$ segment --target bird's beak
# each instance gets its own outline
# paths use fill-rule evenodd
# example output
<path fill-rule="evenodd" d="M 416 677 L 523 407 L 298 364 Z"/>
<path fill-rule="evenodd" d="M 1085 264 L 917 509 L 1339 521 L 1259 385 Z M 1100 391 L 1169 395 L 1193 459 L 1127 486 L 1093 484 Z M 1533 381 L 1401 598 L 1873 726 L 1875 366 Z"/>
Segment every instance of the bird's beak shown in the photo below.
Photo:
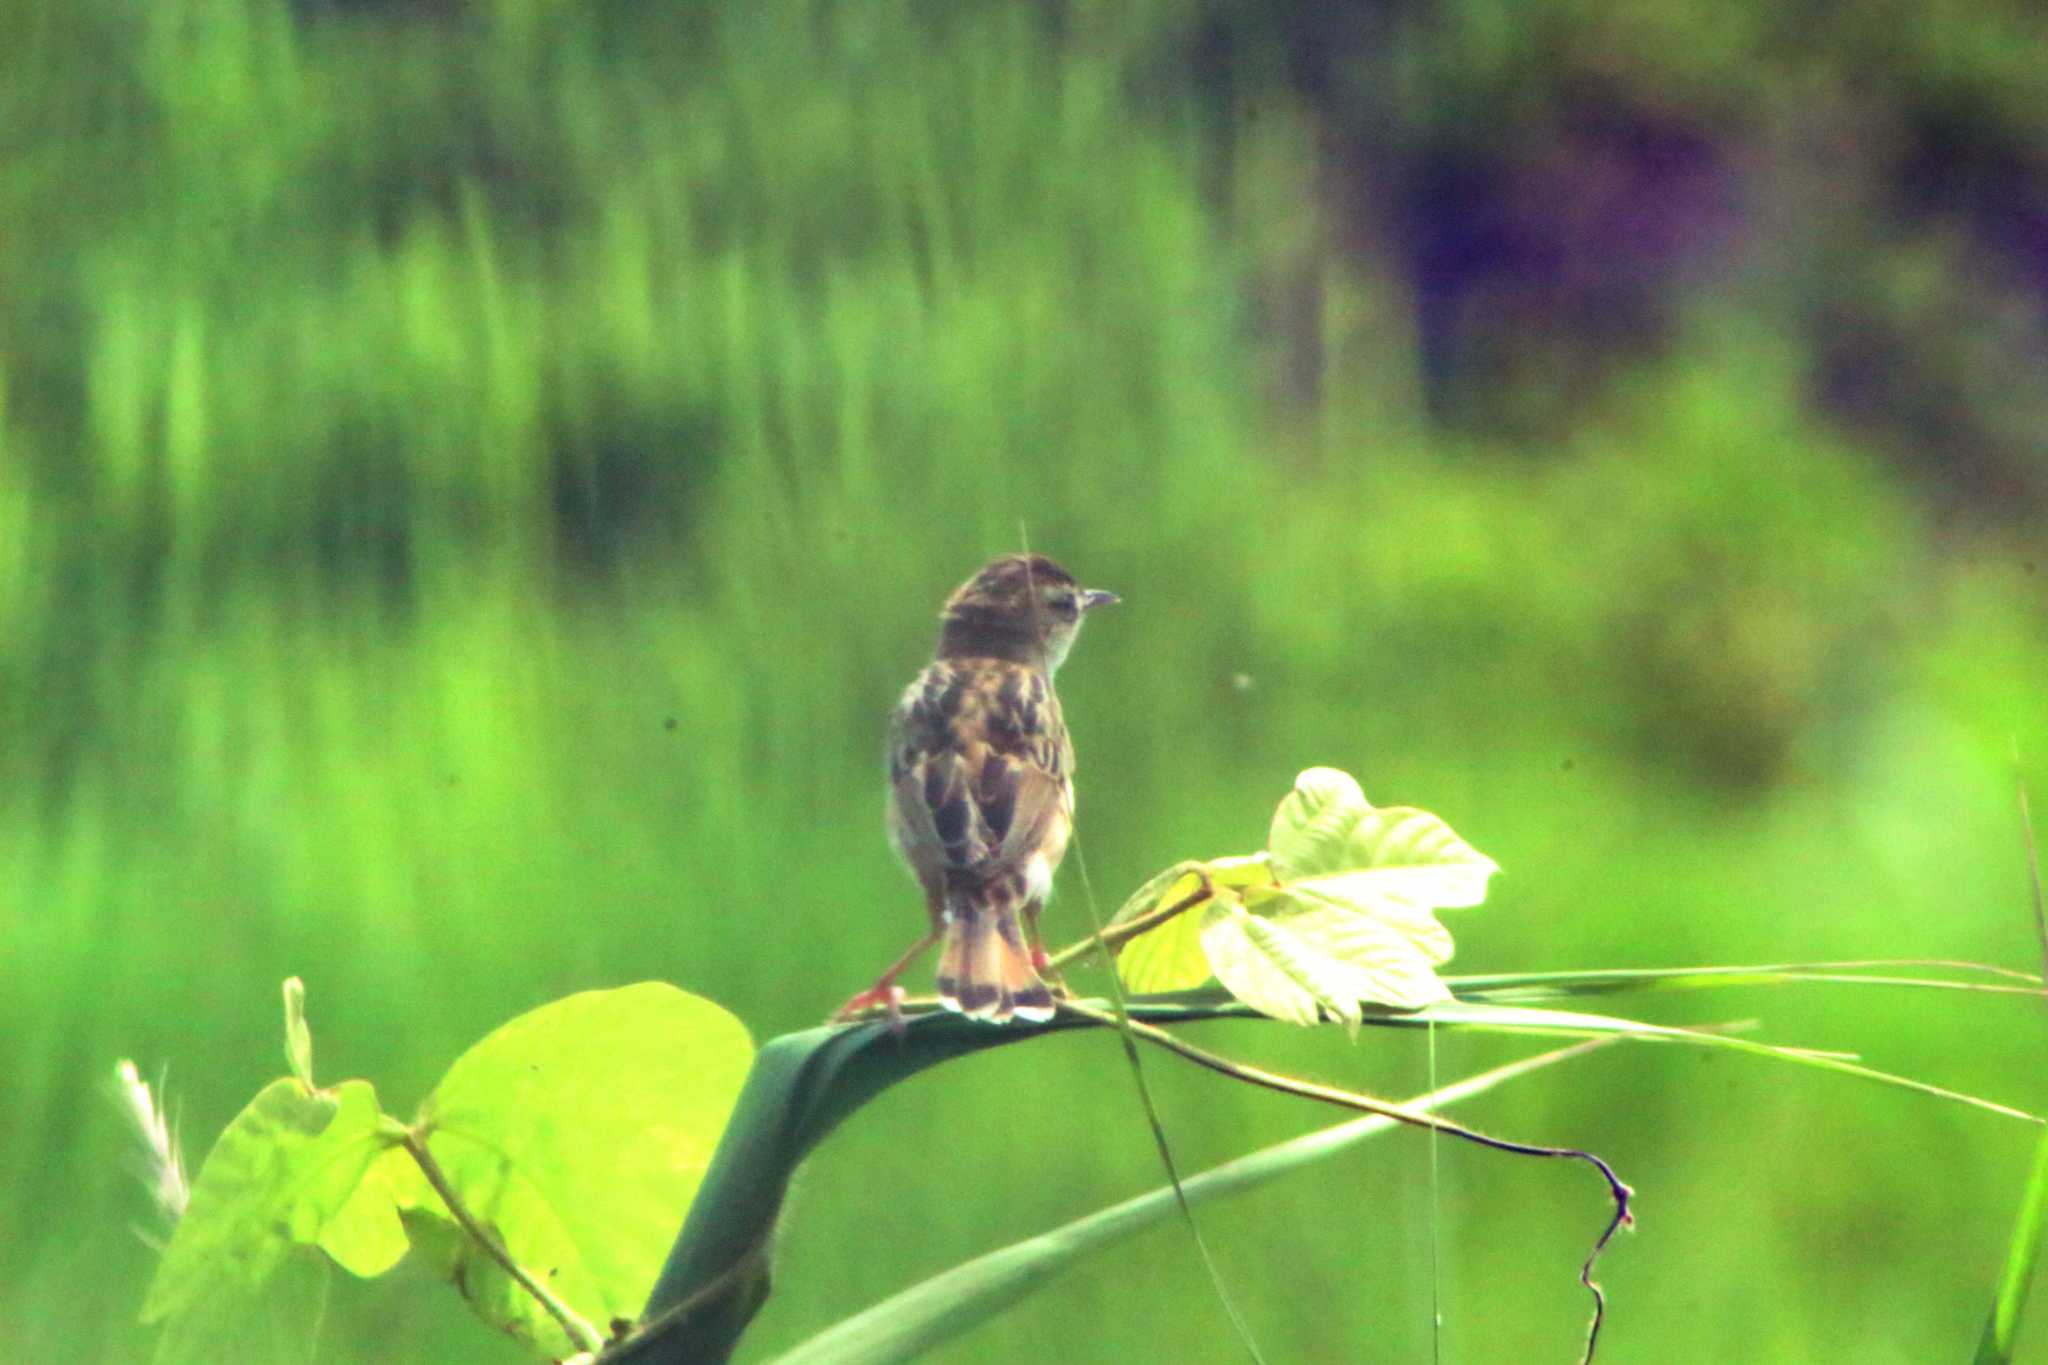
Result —
<path fill-rule="evenodd" d="M 1122 600 L 1116 593 L 1105 590 L 1087 590 L 1082 594 L 1081 603 L 1084 612 L 1103 606 L 1118 604 Z"/>

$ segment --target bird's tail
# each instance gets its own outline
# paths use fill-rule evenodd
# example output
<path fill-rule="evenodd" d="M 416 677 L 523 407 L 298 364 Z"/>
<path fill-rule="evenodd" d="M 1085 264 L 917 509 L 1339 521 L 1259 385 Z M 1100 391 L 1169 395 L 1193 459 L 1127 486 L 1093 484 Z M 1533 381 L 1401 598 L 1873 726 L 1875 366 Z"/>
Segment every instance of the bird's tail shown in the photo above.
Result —
<path fill-rule="evenodd" d="M 937 991 L 944 1006 L 964 1015 L 1000 1023 L 1014 1018 L 1033 1023 L 1051 1019 L 1055 1011 L 1051 992 L 1038 975 L 1020 929 L 1016 912 L 1007 905 L 999 907 L 956 906 L 944 934 L 937 974 Z"/>

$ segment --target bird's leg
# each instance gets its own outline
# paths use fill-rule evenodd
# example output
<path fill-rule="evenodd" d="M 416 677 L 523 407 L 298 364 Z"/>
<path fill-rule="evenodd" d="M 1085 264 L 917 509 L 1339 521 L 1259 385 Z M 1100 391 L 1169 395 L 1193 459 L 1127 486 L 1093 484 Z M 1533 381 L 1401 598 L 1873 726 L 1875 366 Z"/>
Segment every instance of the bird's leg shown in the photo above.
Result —
<path fill-rule="evenodd" d="M 940 938 L 941 930 L 935 928 L 910 947 L 888 968 L 877 979 L 873 986 L 851 997 L 833 1016 L 834 1023 L 844 1021 L 878 1007 L 885 1008 L 892 1024 L 900 1024 L 904 991 L 895 984 L 895 979 Z"/>
<path fill-rule="evenodd" d="M 1044 947 L 1039 927 L 1039 916 L 1042 906 L 1036 902 L 1032 902 L 1025 908 L 1026 937 L 1033 968 L 1058 997 L 1070 995 L 1060 974 L 1051 967 L 1049 957 Z"/>

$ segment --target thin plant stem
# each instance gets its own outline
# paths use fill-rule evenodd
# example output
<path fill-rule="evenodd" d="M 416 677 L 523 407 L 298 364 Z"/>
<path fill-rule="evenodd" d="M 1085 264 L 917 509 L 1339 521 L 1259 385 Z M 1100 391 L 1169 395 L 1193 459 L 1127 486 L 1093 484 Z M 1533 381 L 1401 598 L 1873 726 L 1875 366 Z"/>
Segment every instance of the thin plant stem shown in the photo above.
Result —
<path fill-rule="evenodd" d="M 1047 964 L 1049 970 L 1056 970 L 1099 949 L 1110 953 L 1132 938 L 1149 931 L 1210 899 L 1214 890 L 1204 876 L 1202 884 L 1178 901 L 1127 921 L 1102 928 L 1050 956 Z"/>
<path fill-rule="evenodd" d="M 1507 1153 L 1545 1158 L 1578 1160 L 1593 1166 L 1607 1183 L 1615 1211 L 1581 1267 L 1580 1281 L 1593 1297 L 1594 1309 L 1586 1340 L 1585 1361 L 1592 1361 L 1605 1317 L 1605 1294 L 1592 1276 L 1593 1267 L 1617 1231 L 1635 1221 L 1630 1207 L 1633 1191 L 1603 1158 L 1585 1150 L 1526 1143 L 1490 1136 L 1437 1114 L 1243 1064 L 1190 1043 L 1174 1034 L 1125 1015 L 1123 1023 L 1130 1033 L 1227 1077 L 1269 1089 L 1388 1118 Z M 1109 1027 L 1117 1023 L 1115 1016 L 1065 1000 L 1060 1007 Z"/>
<path fill-rule="evenodd" d="M 468 1211 L 437 1161 L 432 1155 L 422 1134 L 407 1127 L 401 1142 L 458 1224 L 490 1258 L 543 1307 L 581 1350 L 594 1353 L 603 1347 L 603 1339 L 595 1328 L 532 1276 L 510 1254 L 499 1239 Z"/>

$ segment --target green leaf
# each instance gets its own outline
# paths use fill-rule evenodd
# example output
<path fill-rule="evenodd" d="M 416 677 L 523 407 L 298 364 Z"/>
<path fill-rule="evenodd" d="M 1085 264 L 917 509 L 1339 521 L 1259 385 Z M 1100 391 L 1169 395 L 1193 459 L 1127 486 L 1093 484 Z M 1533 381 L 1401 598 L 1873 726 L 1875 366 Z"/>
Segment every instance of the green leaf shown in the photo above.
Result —
<path fill-rule="evenodd" d="M 1305 915 L 1320 911 L 1325 918 L 1333 918 L 1327 912 L 1341 912 L 1346 918 L 1367 919 L 1399 937 L 1432 968 L 1450 960 L 1454 947 L 1451 936 L 1425 905 L 1378 896 L 1370 884 L 1371 872 L 1363 871 L 1292 882 L 1250 893 L 1246 906 L 1256 913 L 1274 916 Z"/>
<path fill-rule="evenodd" d="M 1123 983 L 1134 994 L 1156 994 L 1189 989 L 1205 984 L 1214 974 L 1201 945 L 1200 905 L 1126 942 L 1117 956 L 1117 967 Z M 1206 863 L 1184 862 L 1152 877 L 1134 893 L 1112 919 L 1112 925 L 1138 919 L 1183 901 L 1201 887 L 1205 878 L 1213 889 L 1269 887 L 1274 879 L 1265 854 L 1224 857 Z"/>
<path fill-rule="evenodd" d="M 1126 988 L 1134 994 L 1154 994 L 1189 989 L 1205 984 L 1214 975 L 1201 943 L 1203 911 L 1199 906 L 1129 940 L 1117 955 L 1117 969 Z M 1188 878 L 1189 890 L 1193 890 L 1194 878 Z"/>
<path fill-rule="evenodd" d="M 1439 816 L 1409 807 L 1373 808 L 1354 778 L 1336 769 L 1314 768 L 1304 771 L 1276 811 L 1268 837 L 1273 869 L 1284 883 L 1342 875 L 1343 885 L 1325 888 L 1335 898 L 1364 905 L 1387 903 L 1426 908 L 1463 908 L 1481 903 L 1497 864 L 1466 843 Z"/>
<path fill-rule="evenodd" d="M 165 1340 L 196 1359 L 207 1355 L 212 1332 L 233 1332 L 212 1342 L 213 1359 L 236 1358 L 240 1330 L 221 1304 L 249 1304 L 270 1295 L 275 1278 L 286 1271 L 294 1245 L 319 1245 L 356 1196 L 366 1171 L 391 1142 L 370 1084 L 355 1080 L 329 1091 L 311 1091 L 296 1079 L 280 1079 L 265 1087 L 229 1125 L 202 1165 L 190 1202 L 152 1281 L 142 1312 L 144 1322 L 168 1321 Z"/>
<path fill-rule="evenodd" d="M 2034 1276 L 2043 1237 L 2044 1220 L 2048 1220 L 2048 1135 L 2044 1135 L 2036 1149 L 2034 1162 L 2015 1225 L 1996 1294 L 1974 1358 L 1975 1365 L 2008 1365 L 2013 1360 L 2018 1328 Z"/>
<path fill-rule="evenodd" d="M 1219 981 L 1239 999 L 1268 1016 L 1303 1025 L 1315 1024 L 1324 1013 L 1355 1025 L 1363 1019 L 1362 1002 L 1409 1009 L 1450 998 L 1448 991 L 1434 974 L 1432 961 L 1401 928 L 1339 907 L 1319 905 L 1269 916 L 1250 914 L 1234 895 L 1220 895 L 1204 910 L 1200 943 Z"/>
<path fill-rule="evenodd" d="M 1375 809 L 1351 776 L 1331 768 L 1305 770 L 1275 812 L 1265 857 L 1229 861 L 1256 868 L 1256 875 L 1215 880 L 1217 892 L 1197 925 L 1182 917 L 1132 939 L 1124 948 L 1119 970 L 1133 990 L 1154 994 L 1197 988 L 1212 974 L 1240 998 L 1271 1017 L 1308 1025 L 1326 1016 L 1358 1025 L 1364 1004 L 1411 1008 L 1450 998 L 1433 969 L 1452 958 L 1454 942 L 1433 913 L 1439 908 L 1469 906 L 1482 900 L 1496 866 L 1431 813 L 1407 808 Z M 1198 887 L 1197 864 L 1184 864 L 1148 882 L 1118 916 L 1136 920 Z"/>
<path fill-rule="evenodd" d="M 409 1162 L 406 1152 L 392 1147 L 369 1165 L 352 1195 L 324 1228 L 317 1245 L 342 1267 L 359 1278 L 373 1278 L 388 1271 L 404 1258 L 410 1248 L 410 1240 L 402 1222 L 388 1162 Z"/>
<path fill-rule="evenodd" d="M 417 1128 L 463 1205 L 499 1238 L 512 1257 L 586 1320 L 599 1325 L 636 1314 L 704 1174 L 746 1075 L 753 1049 L 744 1027 L 721 1007 L 660 982 L 585 993 L 540 1007 L 501 1026 L 460 1057 L 422 1106 Z M 439 1259 L 486 1321 L 544 1350 L 565 1355 L 573 1348 L 558 1323 L 458 1229 L 416 1168 L 392 1164 L 383 1168 L 429 1259 Z"/>
<path fill-rule="evenodd" d="M 883 1365 L 909 1360 L 987 1321 L 1094 1252 L 1124 1240 L 1174 1215 L 1174 1190 L 1164 1187 L 944 1271 L 830 1328 L 777 1359 L 776 1365 Z M 1395 1119 L 1370 1115 L 1292 1139 L 1226 1163 L 1181 1182 L 1189 1204 L 1247 1191 L 1348 1149 L 1363 1140 L 1398 1126 Z M 1409 1102 L 1409 1108 L 1438 1108 L 1473 1096 L 1583 1051 L 1583 1045 L 1547 1053 L 1483 1073 Z"/>

